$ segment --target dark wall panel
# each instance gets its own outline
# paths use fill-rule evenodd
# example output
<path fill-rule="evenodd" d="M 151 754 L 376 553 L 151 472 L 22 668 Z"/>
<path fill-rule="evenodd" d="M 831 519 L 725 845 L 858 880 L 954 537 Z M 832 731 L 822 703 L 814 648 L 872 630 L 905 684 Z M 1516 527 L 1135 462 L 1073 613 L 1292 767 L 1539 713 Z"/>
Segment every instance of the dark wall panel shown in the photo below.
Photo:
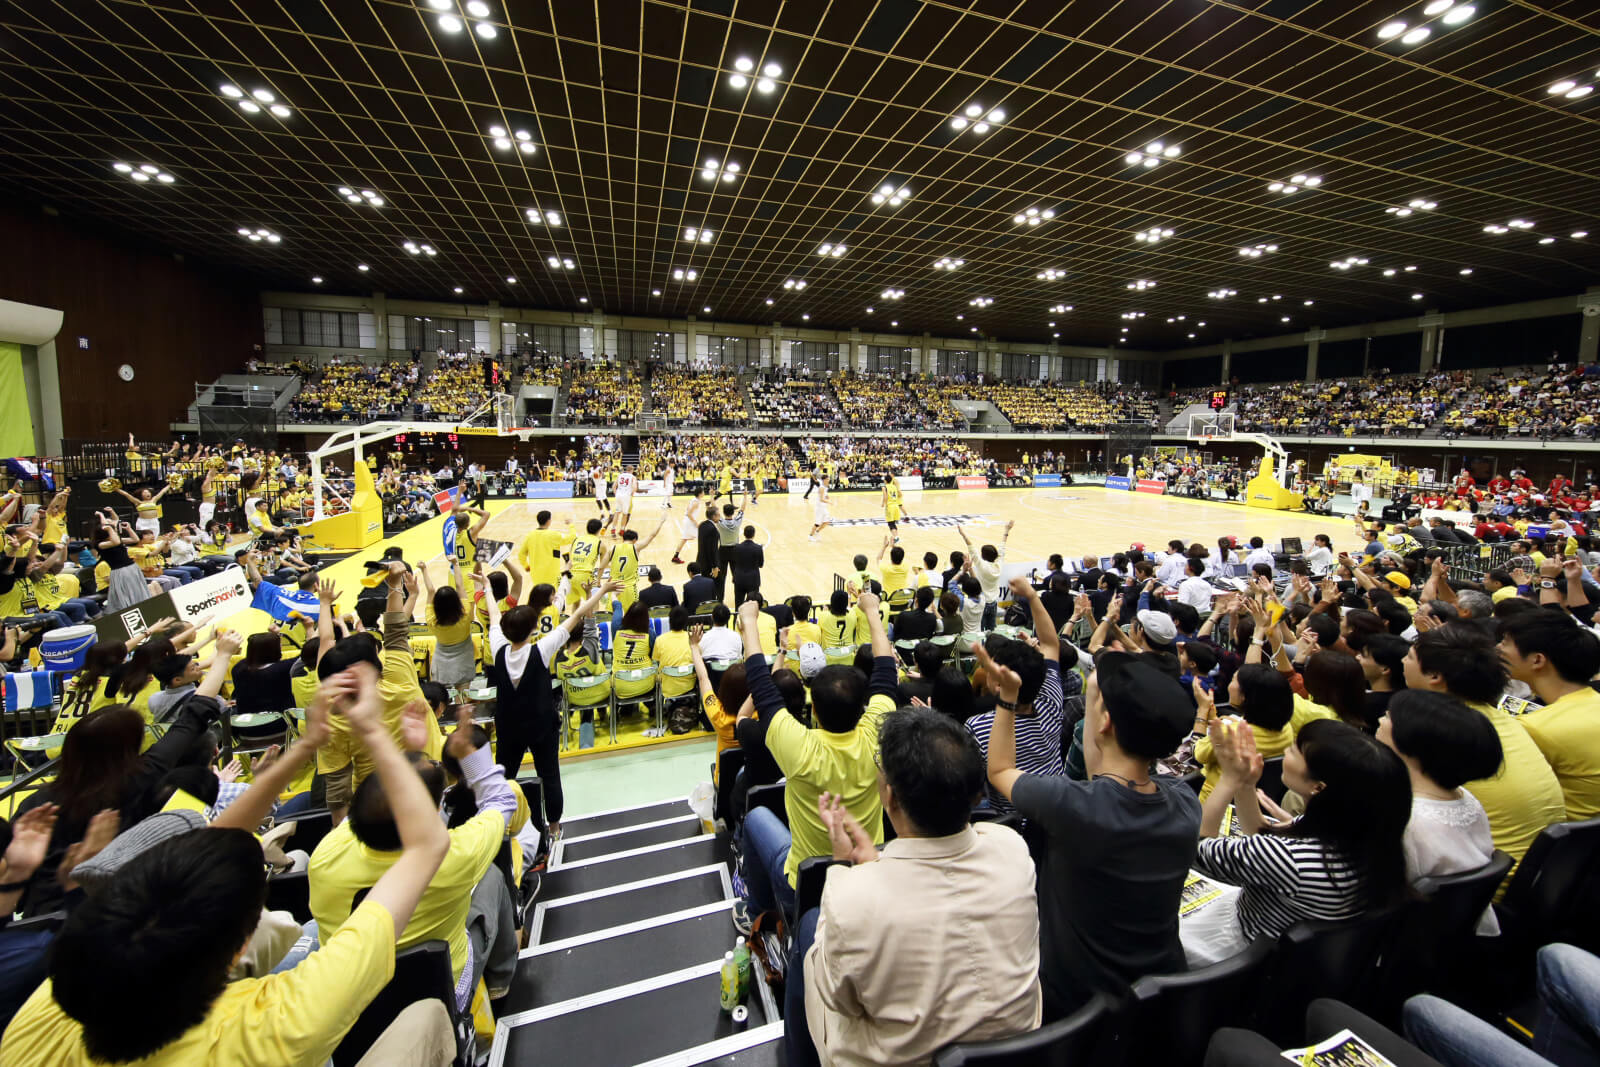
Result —
<path fill-rule="evenodd" d="M 1209 385 L 1221 384 L 1221 356 L 1211 356 L 1201 358 L 1182 360 L 1168 360 L 1162 364 L 1162 381 L 1164 386 L 1173 386 L 1180 389 Z"/>
<path fill-rule="evenodd" d="M 64 433 L 67 438 L 120 438 L 129 433 L 160 438 L 193 400 L 193 383 L 238 370 L 263 338 L 257 287 L 198 262 L 179 262 L 166 250 L 130 243 L 116 236 L 29 209 L 9 207 L 0 210 L 0 297 L 63 310 L 65 319 L 56 340 Z M 116 372 L 124 362 L 135 369 L 134 381 L 123 383 Z M 40 442 L 40 447 L 54 453 L 60 442 Z M 80 348 L 79 337 L 87 338 L 88 349 Z"/>
<path fill-rule="evenodd" d="M 1231 358 L 1231 379 L 1242 384 L 1303 380 L 1305 376 L 1308 348 L 1304 345 L 1252 352 L 1234 352 Z"/>
<path fill-rule="evenodd" d="M 1507 367 L 1525 364 L 1544 365 L 1556 362 L 1575 362 L 1581 333 L 1581 316 L 1575 312 L 1562 316 L 1450 328 L 1445 331 L 1441 367 L 1452 370 L 1486 367 Z"/>

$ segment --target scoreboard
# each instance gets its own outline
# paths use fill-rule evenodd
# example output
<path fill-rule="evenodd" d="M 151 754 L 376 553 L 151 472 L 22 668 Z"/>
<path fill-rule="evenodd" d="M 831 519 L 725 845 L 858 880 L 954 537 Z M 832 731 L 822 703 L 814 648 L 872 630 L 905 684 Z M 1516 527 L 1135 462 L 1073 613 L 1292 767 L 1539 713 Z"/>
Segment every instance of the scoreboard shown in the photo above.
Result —
<path fill-rule="evenodd" d="M 426 449 L 443 448 L 449 451 L 459 451 L 459 439 L 457 433 L 413 432 L 405 432 L 394 435 L 394 442 L 408 452 L 414 451 L 418 448 Z"/>
<path fill-rule="evenodd" d="M 1210 409 L 1214 411 L 1223 411 L 1229 402 L 1229 390 L 1225 389 L 1215 389 L 1210 392 L 1209 405 Z"/>

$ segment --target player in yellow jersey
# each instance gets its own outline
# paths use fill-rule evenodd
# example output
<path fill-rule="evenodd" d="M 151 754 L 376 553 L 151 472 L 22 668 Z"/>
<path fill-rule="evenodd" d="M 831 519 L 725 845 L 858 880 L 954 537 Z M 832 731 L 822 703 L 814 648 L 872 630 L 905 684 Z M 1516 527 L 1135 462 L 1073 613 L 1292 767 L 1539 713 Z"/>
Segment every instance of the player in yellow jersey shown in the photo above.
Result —
<path fill-rule="evenodd" d="M 713 502 L 724 496 L 732 497 L 734 474 L 732 466 L 724 461 L 718 477 L 718 489 L 712 498 Z"/>
<path fill-rule="evenodd" d="M 633 605 L 637 598 L 637 586 L 639 567 L 639 556 L 657 536 L 665 522 L 667 516 L 663 513 L 651 534 L 641 543 L 637 531 L 630 529 L 623 530 L 621 543 L 617 545 L 610 559 L 611 579 L 623 584 L 617 595 L 617 599 L 624 611 Z"/>
<path fill-rule="evenodd" d="M 885 539 L 877 558 L 882 578 L 883 598 L 887 600 L 894 598 L 895 594 L 910 587 L 910 567 L 905 561 L 905 549 L 893 543 L 893 535 L 888 535 Z M 884 562 L 885 552 L 889 555 L 889 563 Z"/>
<path fill-rule="evenodd" d="M 885 474 L 881 500 L 892 543 L 899 543 L 898 524 L 903 515 L 903 511 L 901 490 L 893 474 Z"/>
<path fill-rule="evenodd" d="M 571 586 L 569 592 L 569 605 L 574 607 L 585 599 L 584 587 L 592 580 L 601 561 L 603 521 L 597 518 L 587 520 L 584 533 L 575 536 L 570 549 Z"/>
<path fill-rule="evenodd" d="M 477 547 L 479 538 L 490 517 L 486 510 L 463 503 L 456 503 L 452 509 L 457 518 L 456 556 L 462 573 L 470 573 L 477 561 Z"/>
<path fill-rule="evenodd" d="M 536 515 L 537 528 L 526 536 L 518 550 L 517 556 L 532 585 L 549 584 L 553 588 L 559 584 L 563 566 L 563 556 L 574 537 L 569 521 L 565 529 L 558 530 L 550 528 L 552 513 L 541 509 Z"/>

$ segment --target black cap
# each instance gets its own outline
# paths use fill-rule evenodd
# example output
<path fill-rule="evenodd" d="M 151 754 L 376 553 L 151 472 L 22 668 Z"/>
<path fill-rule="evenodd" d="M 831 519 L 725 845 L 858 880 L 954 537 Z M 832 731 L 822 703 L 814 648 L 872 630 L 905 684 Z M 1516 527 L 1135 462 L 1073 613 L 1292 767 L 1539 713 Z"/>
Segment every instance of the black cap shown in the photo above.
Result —
<path fill-rule="evenodd" d="M 1095 677 L 1107 714 L 1115 729 L 1120 747 L 1131 755 L 1157 759 L 1170 755 L 1190 732 L 1196 707 L 1191 696 L 1175 679 L 1141 654 L 1110 652 L 1097 657 L 1095 665 Z"/>

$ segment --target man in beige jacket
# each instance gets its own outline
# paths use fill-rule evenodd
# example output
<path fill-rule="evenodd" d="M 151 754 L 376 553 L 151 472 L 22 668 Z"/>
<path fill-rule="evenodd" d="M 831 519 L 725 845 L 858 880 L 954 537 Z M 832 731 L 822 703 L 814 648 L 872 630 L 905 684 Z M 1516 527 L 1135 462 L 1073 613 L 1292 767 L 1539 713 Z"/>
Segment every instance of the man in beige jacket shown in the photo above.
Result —
<path fill-rule="evenodd" d="M 970 823 L 970 807 L 980 795 L 985 776 L 984 757 L 970 735 L 951 719 L 928 708 L 906 708 L 886 717 L 881 725 L 878 787 L 884 809 L 899 836 L 880 851 L 834 796 L 824 793 L 819 804 L 837 859 L 851 860 L 853 867 L 831 869 L 819 906 L 802 917 L 798 934 L 803 970 L 789 979 L 804 988 L 806 1026 L 788 1026 L 789 1064 L 925 1064 L 946 1043 L 1010 1037 L 1040 1024 L 1039 933 L 1034 867 L 1022 838 L 1007 827 Z"/>

